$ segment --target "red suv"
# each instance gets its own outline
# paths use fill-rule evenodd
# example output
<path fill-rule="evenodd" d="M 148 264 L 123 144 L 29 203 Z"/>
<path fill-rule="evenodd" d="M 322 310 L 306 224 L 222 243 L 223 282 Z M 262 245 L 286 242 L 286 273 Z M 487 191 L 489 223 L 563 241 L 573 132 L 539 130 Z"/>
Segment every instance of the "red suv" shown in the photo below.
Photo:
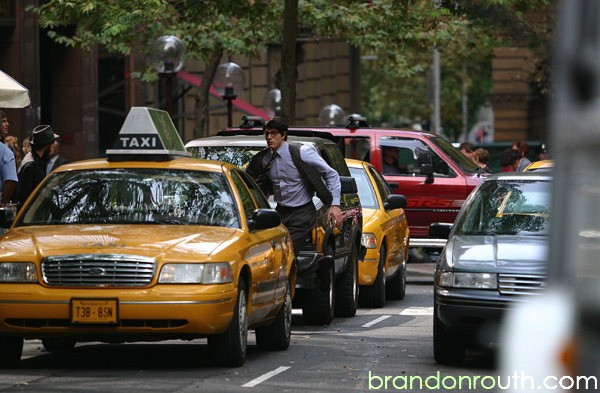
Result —
<path fill-rule="evenodd" d="M 469 159 L 442 136 L 430 132 L 384 128 L 371 128 L 362 117 L 350 116 L 346 127 L 290 127 L 288 133 L 292 135 L 308 135 L 334 138 L 344 153 L 345 157 L 368 161 L 380 171 L 394 192 L 403 195 L 407 198 L 406 212 L 410 231 L 410 248 L 420 247 L 425 251 L 440 251 L 447 240 L 430 238 L 428 234 L 430 224 L 436 222 L 454 222 L 457 214 L 468 195 L 480 182 L 485 174 Z M 382 149 L 385 146 L 397 147 L 398 151 L 396 166 L 401 169 L 395 174 L 386 173 L 383 164 Z M 262 132 L 262 119 L 253 117 L 244 117 L 240 128 Z M 235 132 L 236 129 L 224 129 L 222 133 Z"/>

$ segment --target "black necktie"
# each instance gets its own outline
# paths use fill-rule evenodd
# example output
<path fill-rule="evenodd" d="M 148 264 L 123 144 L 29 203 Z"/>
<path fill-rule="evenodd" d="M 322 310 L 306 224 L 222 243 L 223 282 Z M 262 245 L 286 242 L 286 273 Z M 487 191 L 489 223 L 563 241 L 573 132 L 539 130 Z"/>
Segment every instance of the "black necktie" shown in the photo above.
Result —
<path fill-rule="evenodd" d="M 271 156 L 269 160 L 263 169 L 263 170 L 259 176 L 255 179 L 256 182 L 260 184 L 268 175 L 268 173 L 272 166 L 274 160 L 277 156 L 277 152 L 271 151 Z"/>
<path fill-rule="evenodd" d="M 272 151 L 271 154 L 271 156 L 265 167 L 265 171 L 268 172 L 272 166 L 274 160 L 277 156 L 277 152 Z"/>

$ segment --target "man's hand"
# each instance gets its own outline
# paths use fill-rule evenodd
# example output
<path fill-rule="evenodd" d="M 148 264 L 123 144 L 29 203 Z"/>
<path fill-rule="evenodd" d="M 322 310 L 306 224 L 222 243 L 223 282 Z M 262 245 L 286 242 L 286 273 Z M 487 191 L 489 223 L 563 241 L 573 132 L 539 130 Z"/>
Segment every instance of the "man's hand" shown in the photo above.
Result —
<path fill-rule="evenodd" d="M 343 214 L 339 206 L 335 205 L 331 205 L 327 213 L 327 217 L 329 221 L 332 221 L 335 226 L 335 227 L 340 228 L 342 227 L 343 221 Z"/>

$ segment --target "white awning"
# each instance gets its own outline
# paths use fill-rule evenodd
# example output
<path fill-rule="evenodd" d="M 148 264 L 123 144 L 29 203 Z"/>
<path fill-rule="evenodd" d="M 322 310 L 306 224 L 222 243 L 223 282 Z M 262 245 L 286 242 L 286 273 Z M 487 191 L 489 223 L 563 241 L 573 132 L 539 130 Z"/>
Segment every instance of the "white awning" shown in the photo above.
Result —
<path fill-rule="evenodd" d="M 0 108 L 21 108 L 28 107 L 30 104 L 29 90 L 0 69 Z"/>

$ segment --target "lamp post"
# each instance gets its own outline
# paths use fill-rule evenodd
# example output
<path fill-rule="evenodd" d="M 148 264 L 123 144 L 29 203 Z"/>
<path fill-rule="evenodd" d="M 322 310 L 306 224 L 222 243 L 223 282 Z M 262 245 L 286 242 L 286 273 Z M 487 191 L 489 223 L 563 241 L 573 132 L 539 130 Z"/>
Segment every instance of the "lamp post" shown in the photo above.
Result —
<path fill-rule="evenodd" d="M 281 93 L 280 89 L 276 88 L 266 93 L 264 101 L 263 106 L 266 112 L 269 117 L 277 116 L 281 116 Z"/>
<path fill-rule="evenodd" d="M 438 47 L 436 45 L 433 49 L 432 60 L 433 98 L 432 131 L 437 134 L 441 133 L 441 102 L 440 97 L 441 93 L 440 60 L 440 55 Z M 436 11 L 440 9 L 442 5 L 442 0 L 433 0 L 433 4 Z"/>
<path fill-rule="evenodd" d="M 232 101 L 237 98 L 236 92 L 244 89 L 245 81 L 245 77 L 242 69 L 238 64 L 231 62 L 225 63 L 218 66 L 213 80 L 213 86 L 221 96 L 227 103 L 227 126 L 232 128 Z"/>
<path fill-rule="evenodd" d="M 330 126 L 343 125 L 345 121 L 345 114 L 342 108 L 336 104 L 332 104 L 326 106 L 322 108 L 319 114 L 319 124 L 323 126 Z"/>
<path fill-rule="evenodd" d="M 171 117 L 173 114 L 173 99 L 172 94 L 173 78 L 184 66 L 183 58 L 185 54 L 185 45 L 182 40 L 175 36 L 171 35 L 165 35 L 160 37 L 154 42 L 150 52 L 153 66 L 161 76 L 166 77 L 167 111 Z"/>

